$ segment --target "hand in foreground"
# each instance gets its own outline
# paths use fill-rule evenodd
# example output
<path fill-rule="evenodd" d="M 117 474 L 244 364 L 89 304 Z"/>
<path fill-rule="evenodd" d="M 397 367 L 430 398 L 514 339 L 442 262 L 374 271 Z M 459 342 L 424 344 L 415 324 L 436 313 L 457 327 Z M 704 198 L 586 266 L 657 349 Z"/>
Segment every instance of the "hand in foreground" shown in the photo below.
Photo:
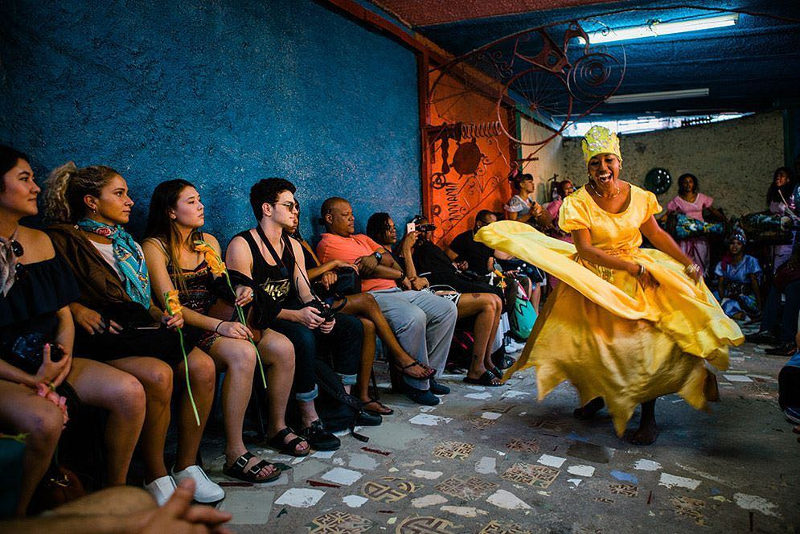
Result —
<path fill-rule="evenodd" d="M 209 532 L 218 533 L 226 533 L 231 531 L 221 526 L 232 518 L 229 512 L 221 511 L 209 506 L 191 505 L 195 484 L 194 480 L 186 479 L 181 482 L 170 499 L 159 509 L 151 511 L 141 532 L 148 534 L 175 534 Z"/>
<path fill-rule="evenodd" d="M 329 271 L 322 274 L 320 280 L 321 283 L 325 289 L 330 289 L 330 287 L 334 285 L 338 279 L 338 275 L 333 271 Z"/>
<path fill-rule="evenodd" d="M 312 330 L 322 325 L 324 321 L 317 309 L 312 306 L 307 306 L 297 311 L 298 313 L 297 321 Z"/>
<path fill-rule="evenodd" d="M 321 333 L 326 334 L 330 333 L 333 329 L 335 325 L 335 319 L 331 318 L 320 325 L 319 329 Z"/>
<path fill-rule="evenodd" d="M 423 277 L 414 277 L 409 279 L 412 289 L 418 291 L 429 287 L 429 283 L 427 279 Z"/>
<path fill-rule="evenodd" d="M 42 363 L 34 376 L 35 383 L 52 384 L 56 386 L 61 384 L 71 369 L 72 357 L 61 345 L 57 345 L 58 349 L 62 351 L 63 355 L 58 362 L 53 362 L 51 358 L 51 351 L 55 350 L 51 344 L 45 344 L 43 350 L 43 359 Z"/>
<path fill-rule="evenodd" d="M 73 317 L 76 324 L 91 335 L 104 333 L 107 329 L 109 333 L 116 334 L 120 333 L 123 329 L 121 325 L 112 320 L 108 320 L 108 325 L 101 315 L 96 311 L 84 306 L 77 306 L 73 311 Z"/>
<path fill-rule="evenodd" d="M 253 301 L 254 295 L 254 290 L 247 286 L 242 285 L 238 285 L 235 290 L 236 298 L 234 304 L 240 306 L 244 306 L 248 304 Z"/>
<path fill-rule="evenodd" d="M 168 328 L 182 328 L 184 325 L 184 319 L 182 314 L 179 312 L 172 315 L 165 313 L 162 317 L 162 323 Z"/>
<path fill-rule="evenodd" d="M 253 337 L 252 331 L 246 326 L 238 322 L 230 321 L 224 321 L 219 324 L 215 331 L 217 333 L 225 337 L 237 339 L 247 339 Z"/>

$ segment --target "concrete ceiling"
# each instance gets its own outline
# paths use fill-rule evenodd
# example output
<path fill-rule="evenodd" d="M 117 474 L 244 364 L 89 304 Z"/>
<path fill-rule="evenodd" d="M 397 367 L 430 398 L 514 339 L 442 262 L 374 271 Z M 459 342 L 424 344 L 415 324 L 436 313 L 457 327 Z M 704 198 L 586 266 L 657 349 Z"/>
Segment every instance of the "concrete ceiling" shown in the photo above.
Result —
<path fill-rule="evenodd" d="M 738 23 L 728 28 L 656 37 L 607 45 L 606 52 L 616 58 L 625 58 L 626 70 L 616 94 L 644 93 L 708 88 L 710 94 L 704 97 L 623 104 L 600 104 L 592 112 L 617 117 L 627 117 L 645 114 L 663 116 L 731 111 L 748 112 L 783 108 L 800 103 L 800 0 L 701 0 L 688 4 L 675 1 L 633 0 L 618 2 L 578 0 L 467 0 L 444 2 L 437 0 L 372 0 L 375 4 L 391 13 L 448 52 L 460 56 L 523 30 L 550 25 L 548 33 L 558 44 L 562 43 L 567 20 L 577 20 L 586 31 L 607 27 L 616 28 L 710 16 L 726 11 L 740 12 Z M 543 46 L 540 36 L 534 33 L 521 44 L 512 39 L 494 45 L 489 48 L 505 61 L 512 57 L 514 44 L 527 46 L 532 55 Z M 527 62 L 514 61 L 511 72 L 499 75 L 473 54 L 465 59 L 502 82 L 531 66 Z M 574 100 L 572 116 L 587 109 L 588 104 Z"/>

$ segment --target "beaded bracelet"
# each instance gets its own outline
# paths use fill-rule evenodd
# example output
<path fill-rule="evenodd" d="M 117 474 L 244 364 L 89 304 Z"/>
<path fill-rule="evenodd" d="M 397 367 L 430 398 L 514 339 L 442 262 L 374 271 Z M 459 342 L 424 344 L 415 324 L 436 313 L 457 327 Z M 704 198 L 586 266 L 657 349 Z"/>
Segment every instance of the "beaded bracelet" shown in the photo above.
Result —
<path fill-rule="evenodd" d="M 221 320 L 215 328 L 214 331 L 215 334 L 219 334 L 218 328 L 226 321 L 222 320 Z"/>

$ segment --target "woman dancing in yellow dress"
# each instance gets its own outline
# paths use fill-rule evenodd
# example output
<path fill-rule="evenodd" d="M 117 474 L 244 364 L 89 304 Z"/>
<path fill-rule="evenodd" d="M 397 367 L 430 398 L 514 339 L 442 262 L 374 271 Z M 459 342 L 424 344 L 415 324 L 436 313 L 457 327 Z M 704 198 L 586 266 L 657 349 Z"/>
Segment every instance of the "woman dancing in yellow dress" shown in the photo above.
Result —
<path fill-rule="evenodd" d="M 705 367 L 706 360 L 722 371 L 728 366 L 728 345 L 742 344 L 743 336 L 735 322 L 728 318 L 702 280 L 702 271 L 657 224 L 653 216 L 662 210 L 653 194 L 619 179 L 622 163 L 617 135 L 605 128 L 594 125 L 584 137 L 582 147 L 589 177 L 589 184 L 563 200 L 559 223 L 562 229 L 571 232 L 575 245 L 548 237 L 515 221 L 502 221 L 481 229 L 474 239 L 539 267 L 564 281 L 549 298 L 518 361 L 505 375 L 536 365 L 539 400 L 567 378 L 577 388 L 583 408 L 575 411 L 577 416 L 591 416 L 606 403 L 618 436 L 622 436 L 636 405 L 642 403 L 641 425 L 630 440 L 638 444 L 651 444 L 658 434 L 654 414 L 655 398 L 677 392 L 694 408 L 703 410 L 716 393 L 714 376 Z M 658 249 L 641 250 L 642 234 Z"/>

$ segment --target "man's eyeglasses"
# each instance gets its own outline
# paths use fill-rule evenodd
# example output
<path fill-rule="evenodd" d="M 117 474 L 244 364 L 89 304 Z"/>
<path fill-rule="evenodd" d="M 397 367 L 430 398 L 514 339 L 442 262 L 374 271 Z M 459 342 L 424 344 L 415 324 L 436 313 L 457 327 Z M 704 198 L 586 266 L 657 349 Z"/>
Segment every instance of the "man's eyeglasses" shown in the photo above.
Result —
<path fill-rule="evenodd" d="M 284 206 L 291 211 L 296 209 L 299 213 L 300 207 L 299 202 L 295 201 L 296 202 L 284 202 L 274 203 L 274 205 L 280 205 Z"/>

